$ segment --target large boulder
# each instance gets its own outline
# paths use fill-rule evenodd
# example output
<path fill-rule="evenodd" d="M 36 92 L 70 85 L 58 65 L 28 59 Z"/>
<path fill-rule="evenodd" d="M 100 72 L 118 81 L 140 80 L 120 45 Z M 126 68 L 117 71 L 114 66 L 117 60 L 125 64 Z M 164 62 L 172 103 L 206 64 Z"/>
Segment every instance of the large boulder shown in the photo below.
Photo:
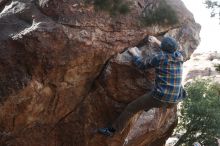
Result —
<path fill-rule="evenodd" d="M 129 14 L 112 16 L 107 11 L 97 10 L 92 2 L 86 3 L 82 0 L 2 0 L 0 2 L 0 35 L 0 96 L 1 100 L 0 111 L 0 145 L 9 146 L 104 146 L 120 146 L 124 145 L 131 146 L 162 146 L 171 134 L 177 122 L 176 107 L 165 111 L 162 109 L 153 109 L 148 112 L 141 112 L 134 116 L 130 124 L 121 135 L 117 135 L 111 138 L 107 138 L 101 135 L 97 134 L 97 128 L 105 126 L 114 121 L 126 105 L 133 100 L 152 89 L 154 82 L 154 70 L 147 70 L 143 72 L 134 67 L 131 61 L 131 57 L 127 52 L 127 48 L 138 44 L 143 39 L 145 35 L 154 35 L 161 39 L 164 36 L 169 35 L 175 37 L 183 48 L 185 53 L 185 59 L 189 58 L 190 54 L 194 51 L 199 43 L 199 37 L 200 25 L 195 22 L 193 16 L 185 7 L 181 1 L 177 0 L 166 0 L 167 4 L 171 6 L 177 14 L 178 19 L 178 23 L 170 25 L 164 24 L 156 24 L 149 26 L 144 26 L 140 20 L 140 18 L 146 9 L 154 9 L 158 6 L 159 0 L 133 0 Z M 149 45 L 142 46 L 143 54 L 147 59 L 159 48 Z"/>

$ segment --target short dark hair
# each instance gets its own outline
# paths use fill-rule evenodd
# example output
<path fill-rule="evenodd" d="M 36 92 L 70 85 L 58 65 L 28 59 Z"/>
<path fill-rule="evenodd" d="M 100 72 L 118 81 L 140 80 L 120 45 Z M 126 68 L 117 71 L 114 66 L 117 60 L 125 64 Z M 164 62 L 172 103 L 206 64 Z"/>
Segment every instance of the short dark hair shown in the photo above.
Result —
<path fill-rule="evenodd" d="M 162 40 L 160 48 L 164 51 L 170 53 L 172 53 L 176 51 L 178 46 L 178 45 L 175 39 L 171 37 L 164 37 L 166 38 L 162 38 L 164 39 Z"/>

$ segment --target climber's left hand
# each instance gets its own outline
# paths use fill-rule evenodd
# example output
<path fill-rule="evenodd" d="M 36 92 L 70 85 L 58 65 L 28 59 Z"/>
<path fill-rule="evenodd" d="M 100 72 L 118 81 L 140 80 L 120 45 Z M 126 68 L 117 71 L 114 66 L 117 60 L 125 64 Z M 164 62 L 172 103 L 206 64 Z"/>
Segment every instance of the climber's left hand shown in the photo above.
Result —
<path fill-rule="evenodd" d="M 137 52 L 138 48 L 137 47 L 133 47 L 128 50 L 128 51 L 131 55 L 135 56 L 139 56 L 139 52 Z"/>

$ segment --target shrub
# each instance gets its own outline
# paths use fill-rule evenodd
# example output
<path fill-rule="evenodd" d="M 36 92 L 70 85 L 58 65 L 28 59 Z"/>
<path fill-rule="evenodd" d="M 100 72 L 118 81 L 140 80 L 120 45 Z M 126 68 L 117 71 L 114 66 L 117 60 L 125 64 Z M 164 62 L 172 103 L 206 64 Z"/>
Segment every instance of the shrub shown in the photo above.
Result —
<path fill-rule="evenodd" d="M 156 23 L 157 24 L 163 25 L 166 24 L 174 24 L 178 23 L 178 19 L 176 13 L 172 8 L 172 7 L 168 5 L 165 1 L 166 0 L 160 0 L 160 2 L 158 6 L 155 10 L 151 10 L 145 11 L 144 10 L 142 20 L 145 26 L 146 25 L 151 25 Z"/>
<path fill-rule="evenodd" d="M 86 0 L 86 2 L 90 2 L 93 1 L 94 4 L 96 9 L 99 10 L 107 11 L 112 15 L 123 14 L 127 14 L 130 10 L 130 3 L 123 1 L 125 0 Z"/>
<path fill-rule="evenodd" d="M 217 14 L 220 19 L 220 5 L 219 1 L 213 0 L 205 0 L 204 4 L 207 6 L 205 7 L 212 10 L 211 13 L 211 17 L 216 17 Z"/>
<path fill-rule="evenodd" d="M 181 113 L 179 123 L 177 129 L 177 131 L 185 131 L 185 132 L 181 137 L 175 146 L 189 146 L 193 144 L 193 142 L 197 141 L 204 145 L 211 146 L 217 146 L 217 142 L 215 138 L 220 136 L 220 84 L 218 83 L 214 83 L 208 80 L 198 80 L 189 84 L 186 88 L 187 94 L 188 92 L 188 98 L 182 102 Z"/>
<path fill-rule="evenodd" d="M 220 64 L 217 64 L 214 66 L 216 71 L 220 72 Z"/>

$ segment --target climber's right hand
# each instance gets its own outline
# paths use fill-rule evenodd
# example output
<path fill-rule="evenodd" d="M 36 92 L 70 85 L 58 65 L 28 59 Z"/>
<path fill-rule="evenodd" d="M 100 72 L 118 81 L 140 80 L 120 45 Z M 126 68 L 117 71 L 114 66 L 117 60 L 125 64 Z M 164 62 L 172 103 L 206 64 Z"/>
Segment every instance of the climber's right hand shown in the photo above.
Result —
<path fill-rule="evenodd" d="M 156 43 L 158 41 L 156 37 L 152 36 L 149 36 L 148 39 L 149 42 L 152 43 Z"/>

